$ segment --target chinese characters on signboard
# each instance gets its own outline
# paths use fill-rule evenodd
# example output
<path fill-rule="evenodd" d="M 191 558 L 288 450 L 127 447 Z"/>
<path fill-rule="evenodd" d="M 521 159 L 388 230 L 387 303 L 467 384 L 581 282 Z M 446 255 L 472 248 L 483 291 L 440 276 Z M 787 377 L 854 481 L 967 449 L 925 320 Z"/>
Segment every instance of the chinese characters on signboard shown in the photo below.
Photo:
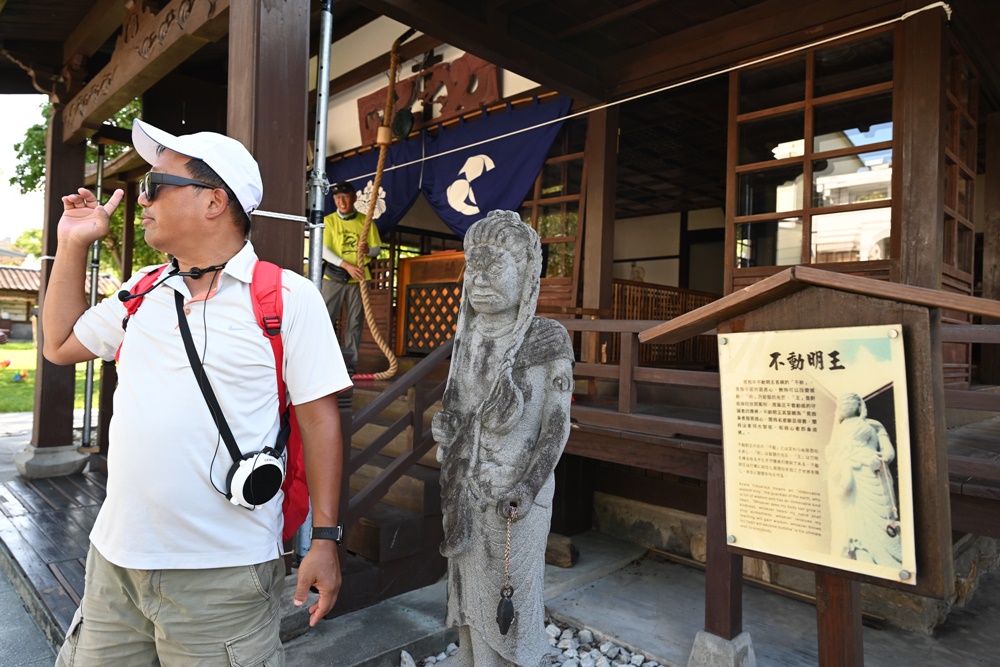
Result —
<path fill-rule="evenodd" d="M 719 336 L 727 510 L 727 530 L 731 543 L 743 548 L 888 579 L 916 584 L 906 384 L 901 325 L 727 334 Z"/>

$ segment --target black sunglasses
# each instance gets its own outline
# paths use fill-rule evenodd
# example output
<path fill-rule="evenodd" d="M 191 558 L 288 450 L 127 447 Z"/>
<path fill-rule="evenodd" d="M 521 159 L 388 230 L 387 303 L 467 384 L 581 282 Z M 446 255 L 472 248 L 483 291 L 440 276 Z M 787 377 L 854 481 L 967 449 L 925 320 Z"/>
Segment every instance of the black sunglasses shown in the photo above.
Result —
<path fill-rule="evenodd" d="M 218 186 L 187 178 L 151 171 L 145 174 L 139 182 L 139 191 L 140 195 L 145 195 L 146 199 L 151 202 L 155 199 L 156 192 L 158 185 L 191 186 L 201 187 L 215 190 Z"/>

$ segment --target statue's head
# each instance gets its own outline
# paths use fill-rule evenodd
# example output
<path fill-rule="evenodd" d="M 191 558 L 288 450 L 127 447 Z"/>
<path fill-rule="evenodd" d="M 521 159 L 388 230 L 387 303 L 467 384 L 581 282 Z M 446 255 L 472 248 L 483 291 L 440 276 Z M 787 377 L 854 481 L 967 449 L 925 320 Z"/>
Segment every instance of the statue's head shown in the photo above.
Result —
<path fill-rule="evenodd" d="M 494 314 L 516 309 L 518 316 L 533 315 L 540 283 L 541 261 L 541 245 L 537 233 L 520 219 L 517 213 L 509 211 L 493 211 L 470 227 L 465 237 L 465 297 L 476 312 Z"/>
<path fill-rule="evenodd" d="M 865 417 L 868 413 L 863 399 L 856 393 L 847 393 L 840 396 L 837 403 L 837 420 L 840 421 L 855 417 Z"/>

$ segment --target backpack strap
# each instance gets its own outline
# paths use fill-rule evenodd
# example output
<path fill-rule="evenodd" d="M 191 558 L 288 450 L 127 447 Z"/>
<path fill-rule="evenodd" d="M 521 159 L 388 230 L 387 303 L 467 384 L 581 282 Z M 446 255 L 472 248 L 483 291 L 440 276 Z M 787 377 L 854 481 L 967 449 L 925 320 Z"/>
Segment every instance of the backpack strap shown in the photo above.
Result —
<path fill-rule="evenodd" d="M 148 272 L 135 283 L 130 290 L 130 294 L 139 294 L 148 291 L 166 268 L 169 264 L 164 264 Z M 122 327 L 123 331 L 127 330 L 127 325 L 129 320 L 138 309 L 144 299 L 144 295 L 129 299 L 124 303 L 126 314 L 122 321 Z M 118 361 L 121 349 L 121 342 L 115 354 L 115 360 Z"/>
<path fill-rule="evenodd" d="M 253 306 L 255 317 L 264 334 L 270 341 L 274 355 L 279 403 L 279 410 L 283 415 L 286 411 L 286 388 L 283 379 L 283 345 L 281 331 L 283 302 L 282 295 L 281 267 L 269 262 L 259 260 L 254 268 L 251 286 Z"/>

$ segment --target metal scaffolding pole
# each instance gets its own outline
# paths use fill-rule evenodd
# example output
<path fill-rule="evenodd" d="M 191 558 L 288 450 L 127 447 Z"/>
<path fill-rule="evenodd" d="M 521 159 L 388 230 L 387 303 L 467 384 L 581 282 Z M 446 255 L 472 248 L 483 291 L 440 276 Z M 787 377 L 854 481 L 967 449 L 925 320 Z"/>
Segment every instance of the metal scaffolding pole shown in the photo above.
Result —
<path fill-rule="evenodd" d="M 316 122 L 314 138 L 313 168 L 308 179 L 309 189 L 309 278 L 321 291 L 323 276 L 323 262 L 322 258 L 324 218 L 323 213 L 325 198 L 329 186 L 325 170 L 327 138 L 327 120 L 329 105 L 329 70 L 330 64 L 333 20 L 332 11 L 332 0 L 322 0 L 321 5 L 321 23 L 319 51 L 317 65 L 317 85 Z M 310 534 L 312 515 L 311 510 L 295 536 L 296 542 L 294 549 L 299 558 L 304 557 L 311 545 Z"/>
<path fill-rule="evenodd" d="M 82 442 L 81 451 L 87 452 L 93 450 L 91 442 L 93 389 L 94 385 L 94 360 L 89 360 L 86 366 L 84 393 L 84 408 Z M 97 304 L 101 243 L 99 239 L 94 241 L 91 247 L 91 257 L 89 265 L 90 273 L 90 280 L 89 301 L 91 308 Z M 96 181 L 95 194 L 98 206 L 102 205 L 103 185 L 104 147 L 103 143 L 97 143 Z"/>

